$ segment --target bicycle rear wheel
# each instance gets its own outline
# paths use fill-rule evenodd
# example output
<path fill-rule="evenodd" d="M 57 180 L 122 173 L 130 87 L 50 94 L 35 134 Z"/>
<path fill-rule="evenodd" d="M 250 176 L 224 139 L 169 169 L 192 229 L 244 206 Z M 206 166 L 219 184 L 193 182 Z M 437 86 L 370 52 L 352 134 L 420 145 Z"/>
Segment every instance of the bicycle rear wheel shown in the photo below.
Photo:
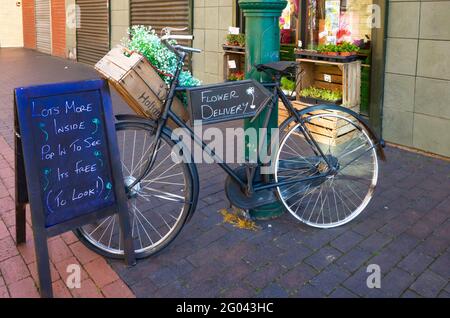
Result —
<path fill-rule="evenodd" d="M 145 258 L 158 252 L 168 245 L 180 232 L 188 217 L 195 209 L 198 196 L 198 179 L 195 165 L 188 163 L 186 155 L 181 152 L 178 144 L 171 140 L 169 131 L 163 131 L 158 148 L 156 160 L 150 172 L 145 176 L 132 188 L 129 188 L 144 172 L 151 155 L 151 150 L 156 140 L 153 130 L 148 129 L 140 123 L 125 122 L 116 124 L 116 129 L 124 179 L 124 183 L 128 196 L 128 202 L 133 239 L 134 239 L 136 258 Z M 123 257 L 123 248 L 121 241 L 121 232 L 119 228 L 118 216 L 114 215 L 94 223 L 79 228 L 76 232 L 78 236 L 88 247 L 105 256 L 114 258 Z"/>
<path fill-rule="evenodd" d="M 287 210 L 296 218 L 307 225 L 320 228 L 331 228 L 343 225 L 353 220 L 365 209 L 371 200 L 378 180 L 378 160 L 375 146 L 364 126 L 360 124 L 356 118 L 344 112 L 334 110 L 305 116 L 305 127 L 310 133 L 330 163 L 337 168 L 335 172 L 328 174 L 328 166 L 324 158 L 320 156 L 305 136 L 302 124 L 296 124 L 290 129 L 283 139 L 277 154 L 275 176 L 276 182 L 291 181 L 295 182 L 277 188 L 278 195 Z M 318 177 L 326 173 L 327 177 Z"/>

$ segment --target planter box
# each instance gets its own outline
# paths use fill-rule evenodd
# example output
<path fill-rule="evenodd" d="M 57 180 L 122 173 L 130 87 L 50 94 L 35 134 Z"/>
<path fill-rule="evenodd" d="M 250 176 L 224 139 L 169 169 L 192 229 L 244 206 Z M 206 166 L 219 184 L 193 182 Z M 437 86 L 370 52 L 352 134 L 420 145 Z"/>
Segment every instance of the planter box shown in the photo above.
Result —
<path fill-rule="evenodd" d="M 145 57 L 135 52 L 128 52 L 127 49 L 119 45 L 113 49 L 95 65 L 95 69 L 112 84 L 130 107 L 138 114 L 153 119 L 158 119 L 163 111 L 164 103 L 168 93 L 168 87 Z M 175 99 L 171 109 L 176 113 L 186 122 L 189 118 L 188 113 L 179 99 Z"/>
<path fill-rule="evenodd" d="M 307 104 L 316 105 L 326 104 L 335 105 L 341 105 L 342 103 L 342 99 L 341 99 L 334 101 L 329 101 L 316 98 L 300 96 L 300 101 Z"/>
<path fill-rule="evenodd" d="M 318 117 L 311 120 L 311 122 L 306 124 L 306 126 L 317 142 L 327 147 L 330 146 L 334 147 L 351 141 L 355 136 L 355 131 L 357 130 L 354 126 L 343 119 Z M 284 107 L 280 107 L 279 116 L 279 124 L 281 125 L 289 116 Z M 324 110 L 308 112 L 305 116 L 311 116 L 326 113 L 333 113 L 333 111 Z M 296 109 L 301 110 L 309 106 L 297 101 L 292 103 Z M 340 114 L 351 119 L 351 115 Z"/>
<path fill-rule="evenodd" d="M 306 51 L 298 50 L 296 53 L 297 58 L 304 58 L 314 60 L 318 60 L 334 62 L 340 62 L 345 63 L 352 62 L 358 60 L 358 56 L 357 54 L 349 56 L 344 56 L 338 55 L 334 56 L 323 54 L 317 52 L 311 51 Z"/>

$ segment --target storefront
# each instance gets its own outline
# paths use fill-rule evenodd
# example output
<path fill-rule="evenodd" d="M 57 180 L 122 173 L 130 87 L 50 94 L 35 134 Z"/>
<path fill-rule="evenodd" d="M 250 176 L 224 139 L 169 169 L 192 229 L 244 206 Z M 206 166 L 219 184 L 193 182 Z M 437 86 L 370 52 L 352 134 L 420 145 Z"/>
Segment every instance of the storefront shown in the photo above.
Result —
<path fill-rule="evenodd" d="M 359 87 L 343 87 L 359 95 L 357 99 L 358 106 L 357 111 L 369 118 L 377 129 L 381 130 L 381 110 L 384 72 L 385 40 L 385 20 L 386 1 L 360 0 L 288 0 L 288 4 L 282 14 L 280 21 L 280 60 L 296 60 L 298 56 L 298 50 L 307 50 L 316 51 L 324 46 L 337 47 L 331 50 L 339 51 L 342 44 L 358 48 L 357 59 L 361 63 L 357 70 L 352 69 L 350 77 L 358 77 L 357 81 L 352 84 Z M 342 71 L 337 70 L 336 64 L 334 68 L 329 66 L 330 75 L 325 71 L 307 75 L 317 80 L 315 81 L 307 81 L 308 86 L 313 86 L 317 82 L 321 89 L 327 89 L 327 95 L 332 93 L 344 84 Z M 301 81 L 293 76 L 284 80 L 284 89 L 291 90 L 297 85 L 296 92 L 298 95 L 301 90 L 309 87 L 301 87 Z M 245 31 L 245 19 L 236 5 L 236 25 Z M 336 82 L 327 82 L 330 77 Z M 322 79 L 324 75 L 329 75 L 326 80 Z M 348 107 L 353 107 L 353 103 Z"/>
<path fill-rule="evenodd" d="M 76 29 L 76 36 L 77 58 L 79 62 L 93 65 L 101 59 L 110 49 L 110 23 L 109 0 L 76 0 L 76 5 L 79 6 L 79 28 Z"/>

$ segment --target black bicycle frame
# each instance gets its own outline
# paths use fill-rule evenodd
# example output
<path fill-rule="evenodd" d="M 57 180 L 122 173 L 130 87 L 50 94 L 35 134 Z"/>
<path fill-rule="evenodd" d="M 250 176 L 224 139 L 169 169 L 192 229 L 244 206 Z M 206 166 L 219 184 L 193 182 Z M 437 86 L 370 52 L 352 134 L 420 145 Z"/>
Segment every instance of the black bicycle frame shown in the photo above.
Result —
<path fill-rule="evenodd" d="M 280 182 L 270 182 L 268 175 L 265 175 L 263 184 L 254 186 L 255 174 L 256 168 L 252 172 L 252 182 L 245 181 L 221 158 L 200 138 L 195 133 L 192 129 L 171 110 L 173 101 L 177 92 L 185 92 L 188 88 L 182 87 L 178 87 L 179 79 L 186 53 L 184 52 L 176 52 L 180 58 L 176 72 L 170 86 L 168 97 L 164 105 L 164 109 L 157 126 L 155 142 L 151 151 L 151 159 L 144 170 L 141 176 L 131 185 L 128 188 L 132 189 L 139 181 L 150 172 L 156 160 L 157 150 L 159 147 L 162 131 L 169 119 L 173 120 L 179 127 L 185 129 L 196 144 L 202 147 L 202 151 L 206 152 L 221 168 L 243 188 L 250 186 L 252 191 L 259 191 L 278 187 L 295 183 L 310 181 L 315 179 L 324 178 L 334 171 L 334 167 L 331 164 L 306 127 L 304 121 L 282 90 L 280 87 L 280 75 L 275 75 L 275 83 L 262 83 L 267 88 L 272 88 L 273 94 L 273 99 L 271 103 L 263 109 L 269 108 L 265 116 L 262 127 L 267 129 L 273 109 L 277 103 L 279 97 L 291 116 L 295 116 L 297 122 L 300 123 L 301 131 L 307 141 L 313 149 L 316 155 L 322 157 L 329 167 L 328 172 L 309 177 L 299 180 L 295 180 Z M 260 140 L 262 146 L 267 136 L 267 130 L 265 130 L 265 135 Z M 254 116 L 253 120 L 260 115 L 261 111 Z"/>

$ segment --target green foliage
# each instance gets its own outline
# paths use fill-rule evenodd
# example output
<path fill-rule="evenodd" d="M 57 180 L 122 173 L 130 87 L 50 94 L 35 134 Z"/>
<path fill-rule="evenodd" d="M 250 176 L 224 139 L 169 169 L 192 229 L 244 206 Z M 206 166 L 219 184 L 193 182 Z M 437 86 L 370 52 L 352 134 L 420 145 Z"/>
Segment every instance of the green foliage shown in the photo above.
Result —
<path fill-rule="evenodd" d="M 294 91 L 296 87 L 296 82 L 289 79 L 286 77 L 282 77 L 281 80 L 281 88 L 284 90 L 290 91 Z"/>
<path fill-rule="evenodd" d="M 177 67 L 177 58 L 175 54 L 166 47 L 156 33 L 151 27 L 139 26 L 132 26 L 128 31 L 131 38 L 123 41 L 123 45 L 129 49 L 140 53 L 147 58 L 152 65 L 164 74 L 157 73 L 162 78 L 168 85 L 173 78 L 169 75 L 174 75 Z M 188 71 L 182 71 L 180 75 L 179 82 L 181 86 L 191 87 L 192 86 L 198 86 L 202 83 L 197 79 Z M 176 41 L 172 41 L 172 44 L 176 44 Z"/>
<path fill-rule="evenodd" d="M 228 34 L 226 38 L 227 44 L 228 45 L 238 46 L 245 47 L 246 41 L 245 34 L 239 33 L 241 34 Z"/>
<path fill-rule="evenodd" d="M 342 52 L 357 52 L 361 49 L 359 47 L 348 42 L 344 42 L 337 45 L 332 44 L 320 45 L 318 46 L 317 51 L 320 53 L 337 52 L 341 53 Z"/>
<path fill-rule="evenodd" d="M 338 90 L 334 91 L 331 90 L 318 88 L 314 87 L 304 89 L 300 92 L 300 96 L 313 98 L 325 100 L 334 102 L 342 99 L 342 92 Z"/>

